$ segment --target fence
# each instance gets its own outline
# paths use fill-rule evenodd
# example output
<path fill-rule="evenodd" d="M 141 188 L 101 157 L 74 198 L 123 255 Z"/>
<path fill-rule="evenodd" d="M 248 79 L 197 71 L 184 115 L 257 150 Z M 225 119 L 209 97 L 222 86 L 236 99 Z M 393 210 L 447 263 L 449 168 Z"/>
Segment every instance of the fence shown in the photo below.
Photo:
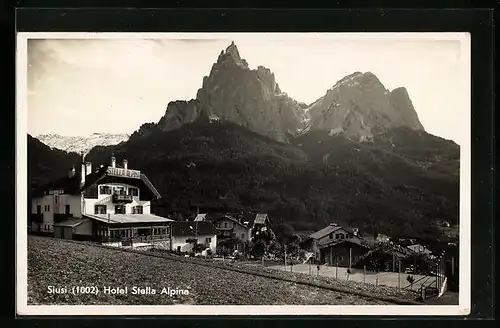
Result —
<path fill-rule="evenodd" d="M 423 281 L 419 291 L 423 301 L 424 300 L 432 298 L 439 297 L 446 291 L 447 285 L 447 265 L 446 258 L 444 252 L 437 259 L 435 266 L 435 272 L 433 272 L 433 276 L 435 276 L 435 279 L 431 281 Z"/>

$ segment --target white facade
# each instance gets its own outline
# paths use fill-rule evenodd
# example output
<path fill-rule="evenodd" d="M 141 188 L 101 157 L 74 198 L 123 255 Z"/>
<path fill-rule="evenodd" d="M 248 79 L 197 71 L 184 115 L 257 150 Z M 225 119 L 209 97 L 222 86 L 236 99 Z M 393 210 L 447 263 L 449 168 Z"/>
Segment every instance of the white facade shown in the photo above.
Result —
<path fill-rule="evenodd" d="M 49 195 L 44 195 L 40 197 L 34 197 L 32 200 L 32 214 L 41 214 L 43 218 L 42 222 L 33 221 L 31 227 L 34 231 L 49 232 L 54 232 L 53 226 L 54 222 L 54 214 L 69 214 L 73 217 L 81 217 L 85 214 L 116 214 L 117 204 L 113 203 L 112 196 L 113 192 L 117 191 L 128 195 L 132 194 L 132 202 L 124 204 L 125 214 L 150 214 L 151 201 L 140 201 L 140 189 L 125 183 L 107 183 L 97 186 L 98 198 L 84 198 L 82 193 L 81 195 L 64 194 L 63 190 L 56 189 L 54 190 L 48 190 Z M 105 209 L 105 213 L 100 212 L 96 213 L 96 209 L 95 205 L 100 205 L 99 210 Z"/>
<path fill-rule="evenodd" d="M 42 232 L 53 232 L 54 214 L 64 214 L 68 213 L 73 215 L 75 217 L 81 217 L 81 196 L 77 195 L 60 194 L 59 190 L 50 191 L 53 194 L 46 195 L 32 199 L 32 214 L 42 213 L 43 217 L 43 221 L 41 223 L 35 222 L 32 223 L 32 228 L 38 230 L 38 226 Z"/>
<path fill-rule="evenodd" d="M 193 244 L 186 241 L 192 239 L 197 239 L 197 244 L 207 244 L 211 250 L 214 255 L 216 251 L 217 239 L 217 235 L 200 235 L 196 237 L 194 236 L 175 236 L 177 237 L 172 236 L 171 241 L 171 250 L 176 251 L 180 248 L 180 252 L 189 252 L 192 250 Z"/>
<path fill-rule="evenodd" d="M 137 206 L 142 206 L 142 213 L 135 213 L 136 214 L 150 214 L 151 201 L 140 201 L 140 192 L 139 188 L 123 183 L 105 183 L 107 184 L 98 185 L 98 198 L 83 198 L 82 208 L 83 214 L 115 214 L 115 206 L 119 204 L 113 203 L 112 194 L 115 191 L 123 191 L 126 195 L 130 194 L 131 190 L 134 189 L 137 191 L 137 196 L 132 196 L 132 203 L 123 204 L 125 207 L 125 214 L 134 214 L 134 208 Z M 96 205 L 100 205 L 102 209 L 106 207 L 105 213 L 96 213 Z M 108 189 L 112 193 L 103 193 L 104 189 Z M 110 187 L 108 188 L 100 188 L 102 187 Z"/>

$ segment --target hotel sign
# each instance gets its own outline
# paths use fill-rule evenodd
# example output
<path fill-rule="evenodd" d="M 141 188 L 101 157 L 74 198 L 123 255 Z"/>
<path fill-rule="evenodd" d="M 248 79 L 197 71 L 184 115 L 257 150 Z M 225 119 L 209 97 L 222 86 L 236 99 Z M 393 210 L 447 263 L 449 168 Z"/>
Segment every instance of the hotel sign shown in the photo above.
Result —
<path fill-rule="evenodd" d="M 108 167 L 107 172 L 108 175 L 112 175 L 114 176 L 131 178 L 140 179 L 140 171 L 136 170 L 134 170 L 119 168 Z"/>

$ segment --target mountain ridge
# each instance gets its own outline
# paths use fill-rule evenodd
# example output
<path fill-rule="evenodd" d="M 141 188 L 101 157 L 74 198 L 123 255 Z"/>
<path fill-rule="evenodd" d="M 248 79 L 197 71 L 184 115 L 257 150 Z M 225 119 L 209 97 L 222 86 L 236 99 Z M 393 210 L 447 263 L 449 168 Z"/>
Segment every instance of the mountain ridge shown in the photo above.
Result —
<path fill-rule="evenodd" d="M 50 147 L 68 152 L 87 153 L 95 146 L 106 146 L 118 144 L 129 139 L 130 135 L 125 133 L 104 133 L 96 132 L 86 136 L 65 136 L 58 134 L 41 134 L 35 137 L 45 144 Z"/>

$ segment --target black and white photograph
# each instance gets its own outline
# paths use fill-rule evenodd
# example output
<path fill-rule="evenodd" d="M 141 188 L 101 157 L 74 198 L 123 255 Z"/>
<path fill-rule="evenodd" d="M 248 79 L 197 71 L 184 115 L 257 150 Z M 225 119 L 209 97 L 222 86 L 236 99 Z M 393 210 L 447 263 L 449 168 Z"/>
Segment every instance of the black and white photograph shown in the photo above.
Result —
<path fill-rule="evenodd" d="M 19 313 L 44 315 L 65 314 L 121 314 L 190 315 L 211 314 L 376 315 L 469 314 L 470 307 L 470 35 L 464 33 L 37 33 L 17 34 L 17 200 L 16 245 L 17 305 Z"/>

